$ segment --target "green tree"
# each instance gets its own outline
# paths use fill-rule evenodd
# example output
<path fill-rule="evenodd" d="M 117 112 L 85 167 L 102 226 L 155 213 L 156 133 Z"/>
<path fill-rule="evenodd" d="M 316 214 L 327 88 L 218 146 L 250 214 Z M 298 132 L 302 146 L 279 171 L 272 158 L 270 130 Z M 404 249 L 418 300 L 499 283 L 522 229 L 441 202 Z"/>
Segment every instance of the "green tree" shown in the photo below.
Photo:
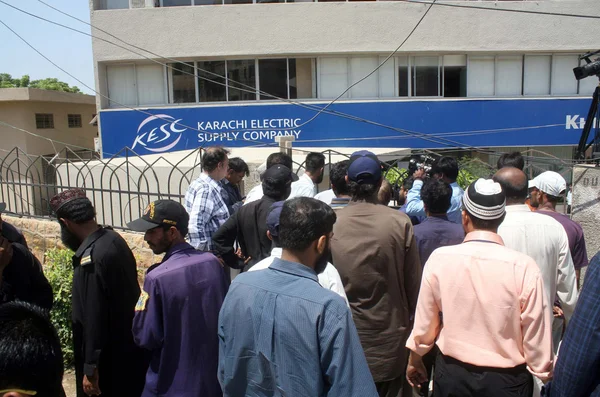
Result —
<path fill-rule="evenodd" d="M 54 78 L 48 78 L 30 81 L 30 75 L 24 75 L 20 78 L 13 78 L 9 73 L 0 73 L 0 88 L 9 88 L 28 87 L 49 90 L 77 93 L 81 93 L 81 90 L 76 86 L 70 86 L 66 83 Z"/>

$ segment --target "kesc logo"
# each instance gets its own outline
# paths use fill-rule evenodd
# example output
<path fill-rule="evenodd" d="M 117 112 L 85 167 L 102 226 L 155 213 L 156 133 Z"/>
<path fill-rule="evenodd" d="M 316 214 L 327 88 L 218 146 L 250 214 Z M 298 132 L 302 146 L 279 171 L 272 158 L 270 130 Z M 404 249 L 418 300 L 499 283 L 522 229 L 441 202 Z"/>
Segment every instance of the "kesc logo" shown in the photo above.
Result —
<path fill-rule="evenodd" d="M 170 116 L 162 114 L 151 116 L 142 121 L 139 126 L 137 131 L 137 135 L 132 146 L 133 151 L 138 144 L 148 151 L 159 153 L 167 151 L 175 147 L 181 139 L 183 133 L 187 128 L 178 129 L 176 126 L 182 119 L 177 120 Z"/>

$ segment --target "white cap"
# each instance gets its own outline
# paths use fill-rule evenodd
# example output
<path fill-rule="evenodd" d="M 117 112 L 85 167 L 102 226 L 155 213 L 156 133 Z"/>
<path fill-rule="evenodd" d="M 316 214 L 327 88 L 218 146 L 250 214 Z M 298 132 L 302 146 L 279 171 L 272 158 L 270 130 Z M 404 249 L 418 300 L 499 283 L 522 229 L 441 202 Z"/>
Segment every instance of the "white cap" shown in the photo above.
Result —
<path fill-rule="evenodd" d="M 529 189 L 534 187 L 543 192 L 552 196 L 558 197 L 563 192 L 566 190 L 566 182 L 564 178 L 558 173 L 553 171 L 546 171 L 539 175 L 534 179 L 529 181 Z"/>

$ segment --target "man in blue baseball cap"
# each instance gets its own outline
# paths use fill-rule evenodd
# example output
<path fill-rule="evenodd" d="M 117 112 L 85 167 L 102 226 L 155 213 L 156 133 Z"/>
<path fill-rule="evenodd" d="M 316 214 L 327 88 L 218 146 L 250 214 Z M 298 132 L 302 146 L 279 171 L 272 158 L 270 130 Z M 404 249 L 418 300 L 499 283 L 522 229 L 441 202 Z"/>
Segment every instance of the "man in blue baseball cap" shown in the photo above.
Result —
<path fill-rule="evenodd" d="M 333 263 L 339 272 L 351 307 L 353 317 L 369 366 L 380 396 L 384 397 L 401 397 L 405 382 L 404 377 L 408 354 L 405 343 L 411 331 L 411 317 L 415 311 L 422 272 L 417 245 L 414 238 L 411 221 L 406 214 L 379 204 L 377 195 L 382 182 L 382 171 L 380 162 L 375 154 L 362 150 L 352 154 L 346 176 L 351 197 L 350 204 L 338 211 L 331 244 Z"/>
<path fill-rule="evenodd" d="M 272 204 L 266 219 L 267 230 L 266 235 L 268 239 L 272 241 L 273 245 L 270 256 L 255 264 L 249 271 L 253 271 L 265 269 L 269 267 L 275 258 L 281 258 L 283 250 L 279 241 L 279 225 L 281 212 L 285 201 L 280 201 Z M 317 275 L 319 283 L 325 288 L 329 289 L 338 294 L 347 302 L 347 298 L 344 289 L 339 273 L 332 264 L 328 262 L 323 272 Z"/>

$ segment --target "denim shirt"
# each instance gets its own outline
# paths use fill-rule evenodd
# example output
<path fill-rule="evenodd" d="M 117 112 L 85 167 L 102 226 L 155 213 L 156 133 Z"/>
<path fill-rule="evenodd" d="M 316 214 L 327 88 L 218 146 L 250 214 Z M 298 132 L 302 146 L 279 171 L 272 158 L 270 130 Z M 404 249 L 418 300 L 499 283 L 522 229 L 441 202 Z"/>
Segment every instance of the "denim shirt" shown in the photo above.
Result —
<path fill-rule="evenodd" d="M 416 216 L 425 217 L 426 215 L 420 193 L 424 182 L 420 180 L 416 180 L 413 184 L 413 186 L 407 194 L 406 203 L 406 208 L 405 213 L 410 216 Z M 462 224 L 462 197 L 464 193 L 463 189 L 455 182 L 449 184 L 452 188 L 451 206 L 447 213 L 448 218 L 452 223 Z"/>

